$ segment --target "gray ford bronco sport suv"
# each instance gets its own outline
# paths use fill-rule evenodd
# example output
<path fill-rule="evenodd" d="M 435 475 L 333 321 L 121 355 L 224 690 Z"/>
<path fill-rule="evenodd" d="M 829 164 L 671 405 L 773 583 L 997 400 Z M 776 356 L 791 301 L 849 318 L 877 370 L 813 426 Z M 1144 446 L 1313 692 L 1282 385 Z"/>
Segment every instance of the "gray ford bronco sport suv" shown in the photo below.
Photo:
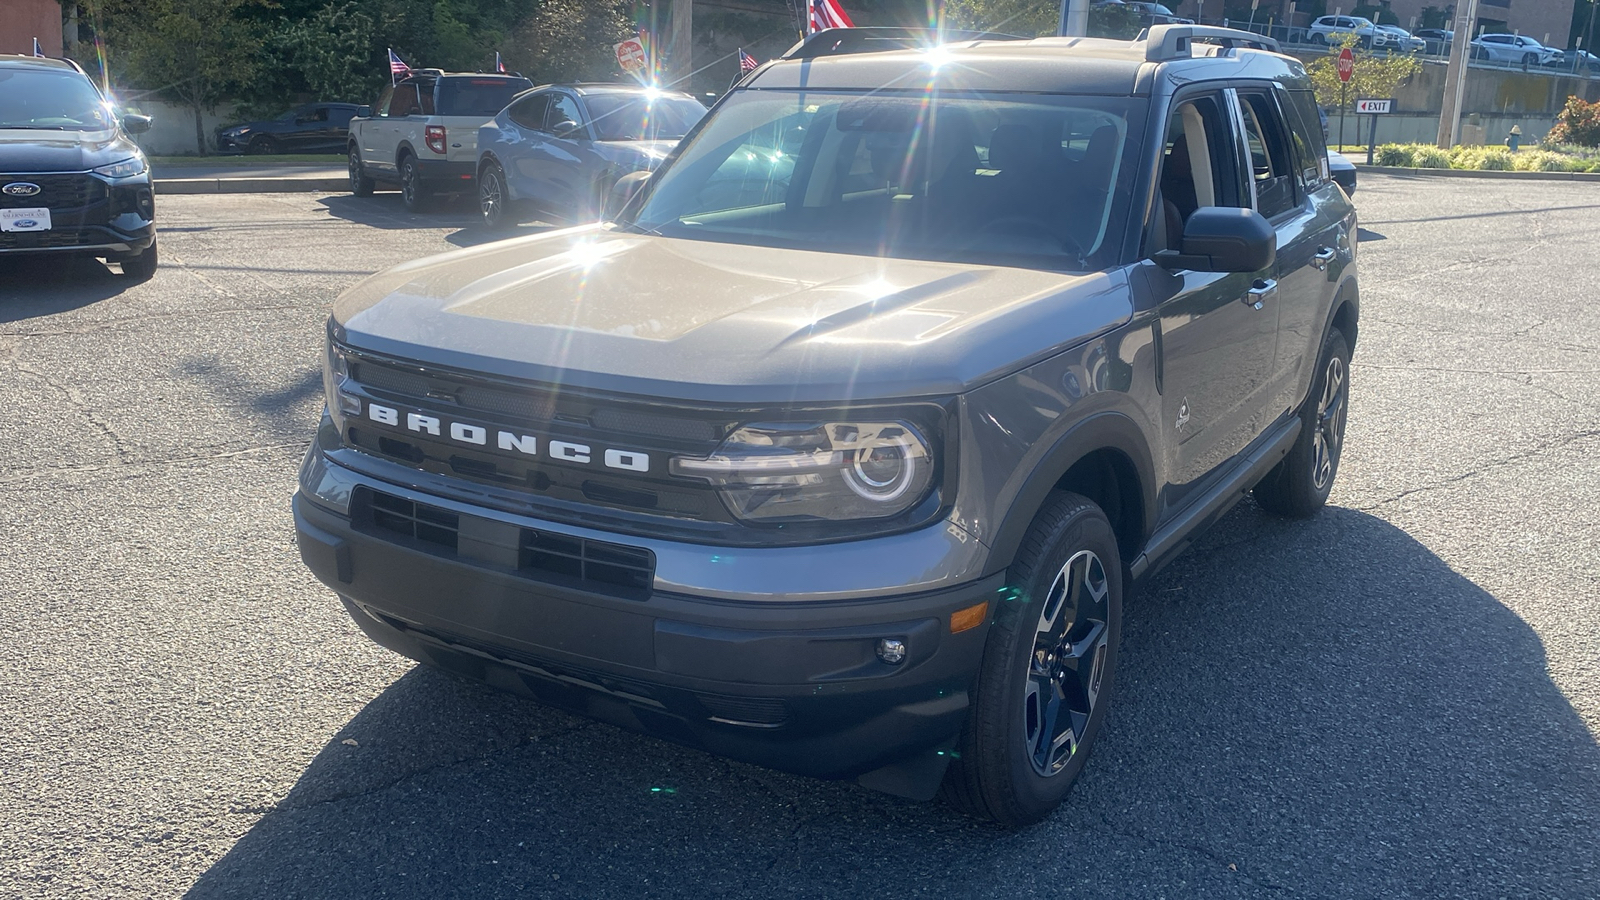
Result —
<path fill-rule="evenodd" d="M 905 30 L 823 31 L 743 78 L 654 175 L 630 176 L 614 221 L 474 247 L 408 264 L 365 280 L 337 300 L 328 327 L 325 416 L 302 468 L 294 509 L 302 558 L 376 642 L 422 662 L 623 726 L 760 765 L 926 799 L 941 789 L 963 811 L 1013 826 L 1041 820 L 1064 798 L 1106 719 L 1125 595 L 1249 492 L 1271 512 L 1307 517 L 1323 506 L 1339 464 L 1357 319 L 1355 211 L 1330 174 L 1306 72 L 1258 36 L 1209 27 L 1155 26 L 1137 41 L 952 35 L 929 47 Z"/>

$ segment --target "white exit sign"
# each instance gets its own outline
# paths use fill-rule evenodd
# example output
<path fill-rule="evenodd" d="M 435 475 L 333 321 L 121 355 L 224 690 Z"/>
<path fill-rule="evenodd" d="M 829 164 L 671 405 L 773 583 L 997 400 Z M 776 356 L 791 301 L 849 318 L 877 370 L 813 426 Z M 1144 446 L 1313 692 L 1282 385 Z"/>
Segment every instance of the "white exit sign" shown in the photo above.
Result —
<path fill-rule="evenodd" d="M 1355 113 L 1360 114 L 1386 114 L 1391 113 L 1394 100 L 1390 99 L 1357 99 L 1355 105 Z"/>

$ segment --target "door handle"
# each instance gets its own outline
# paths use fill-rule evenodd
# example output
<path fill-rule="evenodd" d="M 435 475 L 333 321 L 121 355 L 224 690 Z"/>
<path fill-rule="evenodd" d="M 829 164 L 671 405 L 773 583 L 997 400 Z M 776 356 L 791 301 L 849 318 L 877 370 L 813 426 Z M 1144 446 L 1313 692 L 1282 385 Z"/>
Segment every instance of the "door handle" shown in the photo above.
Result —
<path fill-rule="evenodd" d="M 1276 297 L 1278 288 L 1277 280 L 1271 279 L 1256 279 L 1243 301 L 1257 310 L 1262 309 L 1265 302 Z"/>
<path fill-rule="evenodd" d="M 1337 254 L 1336 249 L 1328 247 L 1322 247 L 1312 258 L 1312 265 L 1320 271 L 1326 270 L 1329 264 L 1333 261 Z"/>

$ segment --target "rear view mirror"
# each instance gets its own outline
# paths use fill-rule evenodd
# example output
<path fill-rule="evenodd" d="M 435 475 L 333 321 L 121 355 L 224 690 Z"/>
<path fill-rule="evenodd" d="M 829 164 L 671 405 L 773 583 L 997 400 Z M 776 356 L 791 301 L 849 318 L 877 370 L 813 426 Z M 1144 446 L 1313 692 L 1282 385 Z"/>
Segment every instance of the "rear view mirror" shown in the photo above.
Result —
<path fill-rule="evenodd" d="M 148 132 L 152 124 L 152 118 L 144 115 L 128 113 L 123 115 L 122 120 L 123 129 L 130 134 L 140 134 Z"/>
<path fill-rule="evenodd" d="M 1276 232 L 1256 210 L 1230 207 L 1202 207 L 1189 216 L 1184 228 L 1180 251 L 1165 250 L 1155 254 L 1153 260 L 1164 268 L 1212 272 L 1256 272 L 1274 264 L 1276 251 Z"/>
<path fill-rule="evenodd" d="M 635 171 L 622 176 L 614 184 L 607 197 L 602 219 L 608 221 L 614 220 L 637 195 L 651 175 L 649 171 Z"/>

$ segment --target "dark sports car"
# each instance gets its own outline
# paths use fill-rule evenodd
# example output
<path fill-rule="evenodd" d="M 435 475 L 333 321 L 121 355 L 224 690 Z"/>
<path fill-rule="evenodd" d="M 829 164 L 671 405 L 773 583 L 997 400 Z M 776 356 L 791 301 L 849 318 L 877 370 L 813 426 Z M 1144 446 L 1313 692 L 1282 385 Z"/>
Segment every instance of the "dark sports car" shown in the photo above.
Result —
<path fill-rule="evenodd" d="M 218 151 L 225 153 L 236 152 L 258 154 L 304 152 L 343 153 L 347 140 L 348 125 L 358 108 L 356 103 L 310 103 L 293 109 L 275 119 L 247 123 L 217 129 L 216 142 Z"/>

